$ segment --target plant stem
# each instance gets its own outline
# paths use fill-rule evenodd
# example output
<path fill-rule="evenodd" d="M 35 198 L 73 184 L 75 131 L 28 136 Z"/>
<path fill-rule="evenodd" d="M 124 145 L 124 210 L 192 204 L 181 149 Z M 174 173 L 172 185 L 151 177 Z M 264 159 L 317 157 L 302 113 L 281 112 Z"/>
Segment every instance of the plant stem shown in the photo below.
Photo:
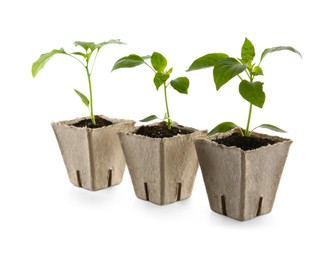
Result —
<path fill-rule="evenodd" d="M 95 62 L 98 52 L 97 52 L 94 60 L 91 72 L 89 72 L 89 62 L 90 58 L 86 58 L 86 65 L 76 57 L 70 54 L 66 54 L 75 59 L 83 65 L 86 71 L 87 77 L 88 77 L 89 91 L 90 96 L 89 105 L 89 111 L 91 120 L 93 125 L 96 125 L 95 117 L 93 111 L 93 107 L 92 92 L 91 75 Z"/>
<path fill-rule="evenodd" d="M 95 62 L 98 55 L 100 49 L 97 49 L 97 51 L 95 55 L 93 63 L 91 68 L 90 75 L 91 75 L 94 68 Z"/>
<path fill-rule="evenodd" d="M 167 86 L 164 82 L 164 95 L 166 108 L 167 118 L 167 124 L 169 131 L 171 128 L 172 122 L 170 118 L 170 114 L 168 106 L 167 93 L 166 88 L 167 90 Z"/>
<path fill-rule="evenodd" d="M 249 136 L 248 137 L 252 134 L 249 131 L 250 124 L 252 112 L 252 108 L 253 106 L 251 102 L 250 105 L 248 116 L 247 124 L 245 132 L 245 136 Z M 255 77 L 251 76 L 247 73 L 249 78 L 252 83 L 254 79 L 254 78 Z"/>
<path fill-rule="evenodd" d="M 156 73 L 155 69 L 149 65 L 149 64 L 144 61 L 145 64 L 155 73 Z"/>
<path fill-rule="evenodd" d="M 93 106 L 92 89 L 91 78 L 91 74 L 89 72 L 88 63 L 87 61 L 87 65 L 85 67 L 88 79 L 89 89 L 90 98 L 89 109 L 91 120 L 93 125 L 96 125 L 95 117 L 93 111 Z"/>
<path fill-rule="evenodd" d="M 246 129 L 245 134 L 245 136 L 250 136 L 249 131 L 251 117 L 252 111 L 252 106 L 253 106 L 251 102 L 250 105 L 248 117 Z"/>
<path fill-rule="evenodd" d="M 76 57 L 70 54 L 66 54 L 69 56 L 73 58 L 79 62 L 81 63 L 81 65 L 85 67 L 84 63 Z"/>
<path fill-rule="evenodd" d="M 248 67 L 245 71 L 249 78 L 250 78 L 250 79 L 252 83 L 253 79 L 250 75 L 250 74 Z"/>

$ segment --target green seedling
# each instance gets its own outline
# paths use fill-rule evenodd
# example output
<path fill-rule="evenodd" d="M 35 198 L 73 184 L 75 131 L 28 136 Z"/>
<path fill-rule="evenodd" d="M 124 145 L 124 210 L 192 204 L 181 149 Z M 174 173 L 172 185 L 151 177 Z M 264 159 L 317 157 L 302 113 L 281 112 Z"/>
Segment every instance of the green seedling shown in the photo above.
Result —
<path fill-rule="evenodd" d="M 279 51 L 286 50 L 296 53 L 301 57 L 301 53 L 294 48 L 289 46 L 282 46 L 264 49 L 258 64 L 252 62 L 255 56 L 255 49 L 251 41 L 246 38 L 241 50 L 241 58 L 236 58 L 230 57 L 226 54 L 222 53 L 213 53 L 202 56 L 194 61 L 187 71 L 191 71 L 211 67 L 213 67 L 213 75 L 217 91 L 230 80 L 236 76 L 240 79 L 239 90 L 240 95 L 247 101 L 250 103 L 247 122 L 245 132 L 239 126 L 232 122 L 224 122 L 218 125 L 208 133 L 210 135 L 221 132 L 225 132 L 238 127 L 243 136 L 250 136 L 255 129 L 260 128 L 264 128 L 279 132 L 285 132 L 285 131 L 271 124 L 262 124 L 249 131 L 253 105 L 262 108 L 265 102 L 265 93 L 263 90 L 263 82 L 253 80 L 258 76 L 263 76 L 263 71 L 261 67 L 261 64 L 264 58 L 267 54 Z M 246 75 L 248 79 L 243 79 L 242 73 Z"/>
<path fill-rule="evenodd" d="M 93 111 L 93 101 L 92 86 L 91 77 L 96 59 L 101 48 L 106 45 L 111 44 L 124 44 L 120 40 L 111 40 L 97 44 L 93 42 L 86 42 L 78 41 L 74 42 L 75 47 L 80 47 L 84 49 L 84 52 L 79 51 L 79 52 L 68 53 L 62 48 L 53 50 L 47 53 L 42 54 L 37 61 L 34 62 L 32 66 L 32 76 L 35 77 L 38 73 L 52 57 L 56 54 L 63 54 L 72 58 L 79 62 L 84 68 L 87 76 L 89 89 L 89 98 L 81 92 L 75 89 L 74 90 L 75 92 L 80 98 L 84 104 L 88 108 L 91 120 L 93 125 L 96 125 L 95 117 Z M 91 67 L 90 64 L 90 60 L 93 60 Z"/>
<path fill-rule="evenodd" d="M 164 90 L 164 97 L 166 112 L 163 119 L 156 116 L 157 115 L 151 115 L 139 121 L 142 122 L 147 122 L 152 120 L 159 119 L 167 123 L 168 129 L 171 129 L 172 121 L 170 116 L 170 112 L 168 104 L 167 92 L 167 88 L 170 84 L 177 92 L 184 94 L 188 94 L 189 83 L 189 79 L 186 77 L 179 77 L 168 82 L 168 80 L 173 69 L 171 68 L 167 69 L 167 60 L 161 53 L 155 52 L 150 56 L 139 56 L 135 54 L 130 55 L 122 58 L 117 61 L 113 66 L 112 71 L 122 68 L 131 68 L 143 64 L 147 65 L 154 73 L 153 81 L 157 91 L 162 85 Z M 150 59 L 151 65 L 150 65 L 145 61 Z"/>

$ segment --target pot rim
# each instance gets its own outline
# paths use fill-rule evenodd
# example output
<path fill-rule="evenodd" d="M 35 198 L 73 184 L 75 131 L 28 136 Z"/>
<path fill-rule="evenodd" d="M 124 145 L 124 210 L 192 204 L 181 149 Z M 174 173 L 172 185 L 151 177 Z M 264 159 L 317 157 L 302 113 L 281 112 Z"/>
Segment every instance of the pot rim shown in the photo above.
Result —
<path fill-rule="evenodd" d="M 265 146 L 262 146 L 258 148 L 250 150 L 244 150 L 238 147 L 234 146 L 227 146 L 223 144 L 219 144 L 213 140 L 216 140 L 214 139 L 223 138 L 222 139 L 231 135 L 234 133 L 240 133 L 239 128 L 235 128 L 231 130 L 224 133 L 218 133 L 211 136 L 206 135 L 202 135 L 195 138 L 193 142 L 205 142 L 220 148 L 223 149 L 236 149 L 241 151 L 245 153 L 249 153 L 257 151 L 263 149 L 268 149 L 271 147 L 288 143 L 290 144 L 294 142 L 292 140 L 287 138 L 283 138 L 279 136 L 263 134 L 264 133 L 253 132 L 252 135 L 253 136 L 261 138 L 266 138 L 277 142 L 273 144 L 269 144 Z"/>
<path fill-rule="evenodd" d="M 83 127 L 77 127 L 72 124 L 74 124 L 82 120 L 86 119 L 90 119 L 90 116 L 80 117 L 70 120 L 63 120 L 55 122 L 51 122 L 51 125 L 61 125 L 65 127 L 76 129 L 84 129 L 90 131 L 95 131 L 103 129 L 112 128 L 119 125 L 126 124 L 130 123 L 134 125 L 135 124 L 135 120 L 123 119 L 112 118 L 102 115 L 96 115 L 94 116 L 98 116 L 113 123 L 112 125 L 104 126 L 97 128 L 89 128 L 85 126 Z"/>
<path fill-rule="evenodd" d="M 153 140 L 170 140 L 179 138 L 199 136 L 202 135 L 204 135 L 209 131 L 205 130 L 199 130 L 194 128 L 181 125 L 180 126 L 177 122 L 173 121 L 172 126 L 178 127 L 189 131 L 192 131 L 192 133 L 188 134 L 178 134 L 174 136 L 170 137 L 157 138 L 141 135 L 136 134 L 136 131 L 142 126 L 147 126 L 162 125 L 166 123 L 162 121 L 163 122 L 150 123 L 152 124 L 145 125 L 141 125 L 133 127 L 133 129 L 120 133 L 122 134 L 131 135 L 139 138 L 143 138 Z"/>

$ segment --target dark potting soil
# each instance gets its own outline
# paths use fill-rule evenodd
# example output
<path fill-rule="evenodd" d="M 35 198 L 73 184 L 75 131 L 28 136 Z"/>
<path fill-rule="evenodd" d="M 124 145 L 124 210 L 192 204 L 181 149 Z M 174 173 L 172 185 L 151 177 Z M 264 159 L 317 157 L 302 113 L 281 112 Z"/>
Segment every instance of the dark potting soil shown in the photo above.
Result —
<path fill-rule="evenodd" d="M 182 128 L 172 126 L 169 130 L 166 124 L 164 125 L 153 125 L 141 126 L 136 132 L 137 135 L 141 135 L 146 136 L 153 138 L 169 138 L 175 136 L 179 134 L 183 135 L 186 134 L 191 134 L 193 131 L 186 130 Z"/>
<path fill-rule="evenodd" d="M 95 116 L 95 119 L 96 125 L 93 125 L 91 119 L 84 119 L 74 124 L 73 125 L 73 126 L 78 127 L 98 128 L 105 127 L 103 126 L 108 126 L 113 124 L 112 122 L 98 116 Z"/>
<path fill-rule="evenodd" d="M 260 138 L 252 136 L 250 137 L 243 136 L 239 133 L 233 133 L 233 134 L 227 137 L 213 140 L 219 144 L 223 144 L 230 147 L 233 146 L 240 148 L 245 151 L 248 150 L 253 150 L 264 146 L 271 145 L 277 142 L 266 138 Z"/>

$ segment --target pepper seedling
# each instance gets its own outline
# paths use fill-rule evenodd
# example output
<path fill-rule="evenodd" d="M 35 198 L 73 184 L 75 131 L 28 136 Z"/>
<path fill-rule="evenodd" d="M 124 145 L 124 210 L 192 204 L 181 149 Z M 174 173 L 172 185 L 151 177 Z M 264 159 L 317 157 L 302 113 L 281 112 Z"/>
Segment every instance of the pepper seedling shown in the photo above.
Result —
<path fill-rule="evenodd" d="M 111 44 L 125 44 L 118 39 L 116 40 L 111 39 L 111 40 L 104 42 L 96 44 L 93 42 L 89 42 L 77 41 L 73 43 L 77 47 L 82 47 L 84 50 L 84 52 L 78 52 L 68 53 L 62 48 L 53 50 L 47 53 L 40 55 L 39 59 L 33 63 L 32 68 L 32 76 L 35 77 L 38 73 L 52 57 L 56 54 L 63 54 L 72 58 L 78 61 L 84 68 L 87 76 L 89 89 L 89 98 L 81 92 L 75 89 L 74 88 L 75 93 L 79 96 L 84 104 L 88 108 L 91 120 L 93 125 L 96 125 L 95 116 L 93 112 L 93 103 L 92 86 L 91 77 L 95 63 L 96 59 L 101 48 L 106 45 Z M 89 63 L 91 60 L 93 56 L 93 61 L 91 67 L 90 67 Z"/>
<path fill-rule="evenodd" d="M 189 83 L 189 79 L 186 77 L 179 77 L 168 82 L 167 82 L 172 72 L 172 68 L 167 69 L 167 60 L 161 53 L 155 52 L 150 56 L 141 56 L 134 54 L 129 55 L 119 59 L 113 66 L 112 71 L 122 68 L 130 68 L 138 66 L 142 64 L 146 65 L 154 72 L 154 76 L 153 81 L 157 91 L 162 85 L 164 90 L 164 97 L 166 112 L 163 119 L 160 118 L 155 115 L 151 115 L 139 121 L 142 122 L 148 122 L 152 120 L 159 119 L 163 121 L 167 124 L 169 130 L 170 128 L 171 130 L 172 122 L 170 115 L 170 112 L 168 104 L 167 92 L 167 88 L 170 84 L 177 92 L 184 94 L 188 94 Z M 150 59 L 151 65 L 150 65 L 145 61 Z"/>
<path fill-rule="evenodd" d="M 246 37 L 241 50 L 241 58 L 233 58 L 224 53 L 211 53 L 203 56 L 195 60 L 191 65 L 187 71 L 191 71 L 211 67 L 213 67 L 213 75 L 217 91 L 230 80 L 236 76 L 240 79 L 239 90 L 240 95 L 247 101 L 250 103 L 247 122 L 245 132 L 236 124 L 232 122 L 225 122 L 221 123 L 211 130 L 207 135 L 212 135 L 216 133 L 226 132 L 234 128 L 238 128 L 243 136 L 250 136 L 255 129 L 260 128 L 264 128 L 279 132 L 285 132 L 285 131 L 271 124 L 262 124 L 249 131 L 253 105 L 262 108 L 265 102 L 266 95 L 263 89 L 263 82 L 254 80 L 256 76 L 263 76 L 263 71 L 260 65 L 262 61 L 267 54 L 279 51 L 286 50 L 296 53 L 302 58 L 301 53 L 294 48 L 289 46 L 283 46 L 268 48 L 263 51 L 258 65 L 252 62 L 255 56 L 255 49 L 253 43 L 248 39 Z M 244 71 L 249 80 L 243 79 L 241 75 Z"/>

